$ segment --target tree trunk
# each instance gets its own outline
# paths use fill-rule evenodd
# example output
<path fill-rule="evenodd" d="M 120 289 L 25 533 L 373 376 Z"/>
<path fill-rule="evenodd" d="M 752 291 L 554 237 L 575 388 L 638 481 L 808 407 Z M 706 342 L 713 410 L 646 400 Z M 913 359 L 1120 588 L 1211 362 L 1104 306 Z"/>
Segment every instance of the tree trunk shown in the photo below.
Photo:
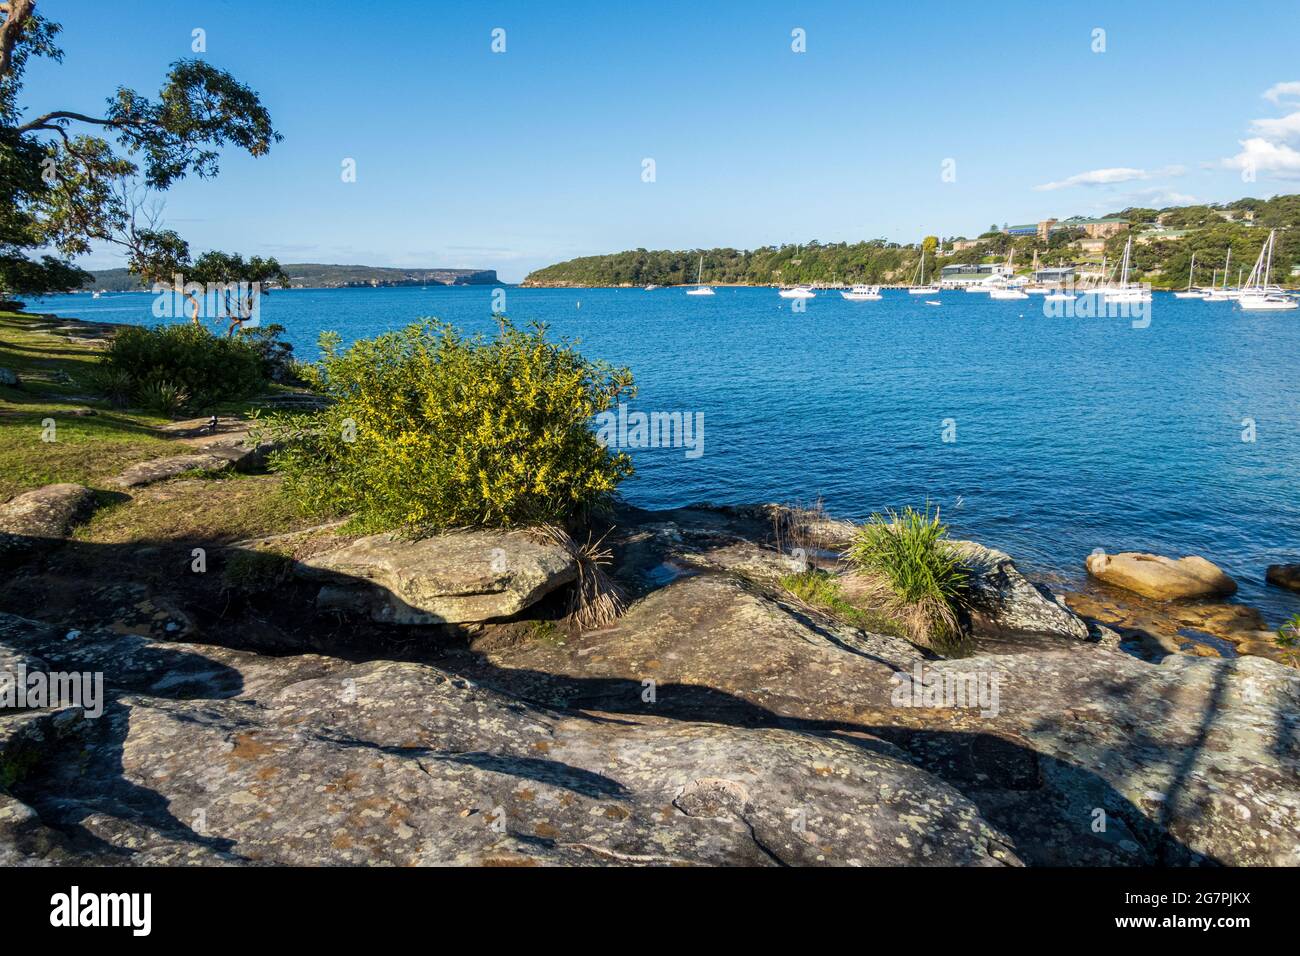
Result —
<path fill-rule="evenodd" d="M 10 0 L 0 4 L 0 12 L 6 13 L 6 19 L 0 25 L 0 77 L 10 77 L 13 66 L 13 51 L 26 23 L 35 11 L 35 0 Z"/>

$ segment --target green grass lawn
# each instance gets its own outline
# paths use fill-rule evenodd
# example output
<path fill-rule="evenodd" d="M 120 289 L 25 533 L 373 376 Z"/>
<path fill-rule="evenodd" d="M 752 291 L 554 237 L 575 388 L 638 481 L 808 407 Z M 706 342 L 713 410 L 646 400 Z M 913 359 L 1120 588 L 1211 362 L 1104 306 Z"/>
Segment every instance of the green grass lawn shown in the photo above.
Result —
<path fill-rule="evenodd" d="M 29 489 L 56 482 L 76 482 L 97 488 L 135 462 L 179 452 L 176 445 L 153 431 L 166 420 L 148 413 L 113 409 L 93 396 L 81 381 L 94 362 L 99 346 L 92 341 L 77 341 L 39 328 L 49 322 L 41 316 L 0 311 L 0 366 L 17 372 L 21 384 L 17 388 L 0 386 L 0 502 Z M 74 409 L 95 409 L 92 416 L 72 416 Z"/>

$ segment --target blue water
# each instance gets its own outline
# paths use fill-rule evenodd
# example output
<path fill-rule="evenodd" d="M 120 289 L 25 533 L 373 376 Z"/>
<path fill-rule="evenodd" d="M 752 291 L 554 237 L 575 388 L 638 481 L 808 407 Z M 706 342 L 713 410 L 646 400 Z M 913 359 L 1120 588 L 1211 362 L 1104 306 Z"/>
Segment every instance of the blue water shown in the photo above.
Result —
<path fill-rule="evenodd" d="M 833 514 L 859 519 L 885 507 L 937 502 L 957 534 L 1006 550 L 1025 568 L 1080 581 L 1084 557 L 1095 548 L 1204 555 L 1238 578 L 1242 600 L 1261 608 L 1273 623 L 1300 610 L 1300 598 L 1263 585 L 1266 564 L 1300 560 L 1300 319 L 1291 315 L 1242 313 L 1230 305 L 1155 296 L 1149 328 L 1137 329 L 1122 318 L 1047 318 L 1040 300 L 992 301 L 985 296 L 944 292 L 937 308 L 897 290 L 877 302 L 853 303 L 824 291 L 799 315 L 771 289 L 718 289 L 715 298 L 687 297 L 682 290 L 508 290 L 506 308 L 514 321 L 545 320 L 557 335 L 579 340 L 585 354 L 633 368 L 640 392 L 633 409 L 705 413 L 704 455 L 690 461 L 681 448 L 634 451 L 638 473 L 622 487 L 631 502 L 651 509 L 701 501 L 728 503 L 822 499 Z M 421 316 L 437 316 L 467 330 L 492 331 L 492 288 L 396 288 L 275 292 L 263 301 L 261 321 L 283 323 L 301 357 L 314 357 L 317 333 L 335 328 L 348 340 L 400 327 Z M 30 302 L 31 309 L 102 321 L 151 322 L 151 295 L 57 296 Z M 956 442 L 943 442 L 944 419 L 956 420 Z M 1242 441 L 1246 418 L 1255 420 L 1256 441 Z"/>

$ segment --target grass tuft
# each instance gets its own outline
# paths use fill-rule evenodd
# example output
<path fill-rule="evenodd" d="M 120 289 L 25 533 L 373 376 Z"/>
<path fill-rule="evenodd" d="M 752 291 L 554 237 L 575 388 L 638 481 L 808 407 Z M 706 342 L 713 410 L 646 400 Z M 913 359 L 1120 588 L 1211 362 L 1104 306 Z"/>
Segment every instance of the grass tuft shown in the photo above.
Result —
<path fill-rule="evenodd" d="M 954 650 L 960 646 L 963 636 L 958 609 L 965 603 L 968 586 L 968 573 L 948 541 L 948 528 L 941 522 L 938 508 L 931 512 L 929 505 L 921 512 L 907 506 L 901 513 L 889 511 L 884 515 L 876 514 L 858 532 L 845 555 L 890 610 L 904 622 L 912 640 L 941 651 Z"/>

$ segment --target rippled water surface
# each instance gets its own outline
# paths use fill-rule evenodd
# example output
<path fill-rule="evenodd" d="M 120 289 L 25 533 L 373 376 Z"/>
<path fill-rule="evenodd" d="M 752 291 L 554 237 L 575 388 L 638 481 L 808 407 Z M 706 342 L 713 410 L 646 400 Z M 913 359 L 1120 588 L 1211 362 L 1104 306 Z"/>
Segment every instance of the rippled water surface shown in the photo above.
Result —
<path fill-rule="evenodd" d="M 645 507 L 823 498 L 832 513 L 852 518 L 928 499 L 941 505 L 955 532 L 1008 551 L 1026 568 L 1079 578 L 1084 557 L 1095 548 L 1204 555 L 1238 578 L 1244 600 L 1262 608 L 1273 622 L 1300 610 L 1300 599 L 1263 585 L 1266 564 L 1300 560 L 1300 317 L 1245 313 L 1230 306 L 1156 295 L 1148 329 L 1118 318 L 1047 318 L 1040 300 L 1000 301 L 958 292 L 923 298 L 887 290 L 882 301 L 853 303 L 824 291 L 798 314 L 771 289 L 718 289 L 715 297 L 687 297 L 682 290 L 508 290 L 505 303 L 513 321 L 545 320 L 558 335 L 578 339 L 585 354 L 632 367 L 640 390 L 634 410 L 704 412 L 704 455 L 692 460 L 680 448 L 634 451 L 638 473 L 623 486 L 628 499 Z M 288 290 L 265 298 L 261 321 L 283 323 L 300 355 L 311 358 L 319 331 L 335 328 L 348 340 L 399 327 L 420 316 L 437 316 L 468 330 L 492 330 L 492 288 Z M 103 321 L 151 322 L 151 295 L 60 296 L 30 302 L 31 309 Z M 956 441 L 943 442 L 945 419 L 955 421 Z M 1247 418 L 1254 421 L 1255 441 L 1243 441 Z"/>

